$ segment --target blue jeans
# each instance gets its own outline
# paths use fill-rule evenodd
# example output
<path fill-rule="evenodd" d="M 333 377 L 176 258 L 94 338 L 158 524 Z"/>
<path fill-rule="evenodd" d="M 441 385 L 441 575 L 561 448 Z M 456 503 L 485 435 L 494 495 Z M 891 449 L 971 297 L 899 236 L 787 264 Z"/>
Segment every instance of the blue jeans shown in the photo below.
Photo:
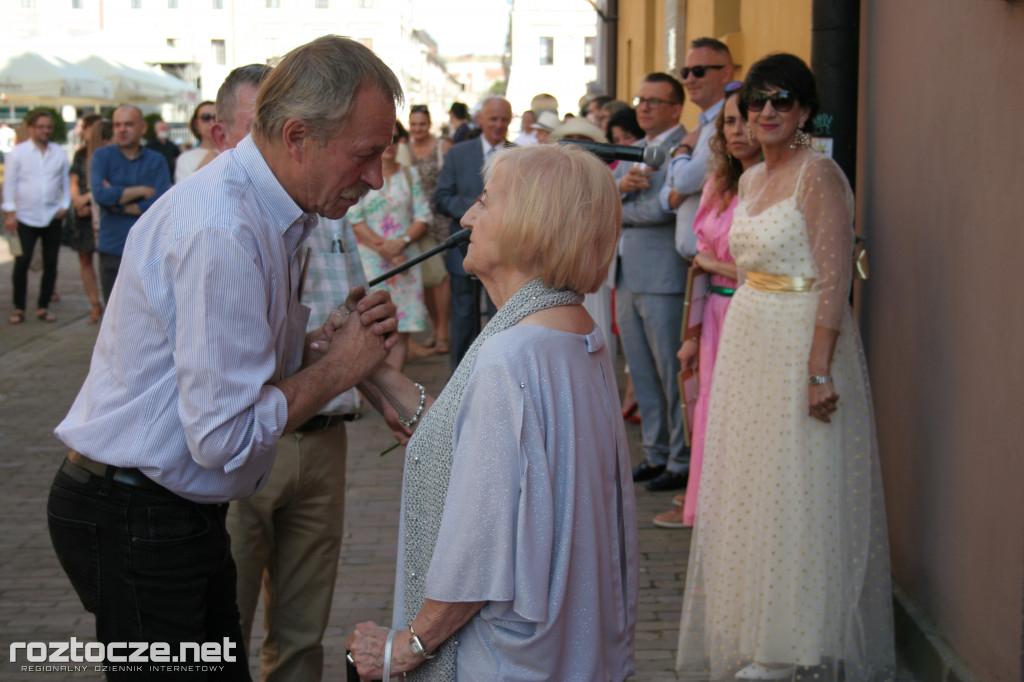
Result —
<path fill-rule="evenodd" d="M 197 504 L 155 485 L 148 489 L 115 482 L 111 475 L 97 476 L 66 461 L 58 472 L 51 487 L 47 510 L 50 536 L 57 555 L 85 609 L 95 615 L 98 642 L 169 642 L 173 653 L 177 653 L 177 642 L 234 642 L 228 653 L 236 659 L 215 664 L 224 670 L 204 671 L 202 662 L 191 670 L 159 670 L 143 664 L 142 671 L 107 671 L 107 680 L 250 680 L 235 598 L 235 568 L 224 523 L 228 504 Z"/>

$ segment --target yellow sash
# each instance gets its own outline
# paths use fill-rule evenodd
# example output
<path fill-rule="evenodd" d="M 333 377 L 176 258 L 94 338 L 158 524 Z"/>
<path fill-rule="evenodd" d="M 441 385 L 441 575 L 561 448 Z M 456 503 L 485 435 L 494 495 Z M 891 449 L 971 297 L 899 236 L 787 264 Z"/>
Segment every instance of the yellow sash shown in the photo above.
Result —
<path fill-rule="evenodd" d="M 814 278 L 791 277 L 783 275 L 768 274 L 755 271 L 747 271 L 745 283 L 754 289 L 762 292 L 775 293 L 809 292 L 815 280 Z"/>

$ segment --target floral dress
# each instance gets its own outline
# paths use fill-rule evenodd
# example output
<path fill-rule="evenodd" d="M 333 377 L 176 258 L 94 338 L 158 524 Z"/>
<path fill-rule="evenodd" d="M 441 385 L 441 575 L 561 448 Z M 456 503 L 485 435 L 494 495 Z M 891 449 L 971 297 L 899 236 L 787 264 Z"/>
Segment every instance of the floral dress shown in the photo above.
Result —
<path fill-rule="evenodd" d="M 349 210 L 348 217 L 353 225 L 362 222 L 378 235 L 387 239 L 401 238 L 415 222 L 429 222 L 430 212 L 418 173 L 415 168 L 407 168 L 386 179 L 381 190 L 372 190 L 355 206 Z M 420 266 L 418 265 L 390 278 L 376 288 L 388 289 L 397 308 L 398 331 L 403 332 L 423 331 L 426 327 L 426 312 Z M 367 277 L 370 281 L 400 264 L 383 258 L 374 250 L 360 242 L 359 251 Z M 413 241 L 403 252 L 408 259 L 421 253 L 418 244 Z"/>

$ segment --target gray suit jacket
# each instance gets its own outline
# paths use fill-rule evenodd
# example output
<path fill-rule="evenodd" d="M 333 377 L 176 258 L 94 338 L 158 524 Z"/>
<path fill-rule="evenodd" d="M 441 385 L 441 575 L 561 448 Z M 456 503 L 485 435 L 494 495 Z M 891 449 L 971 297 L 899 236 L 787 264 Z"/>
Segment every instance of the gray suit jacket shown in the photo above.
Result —
<path fill-rule="evenodd" d="M 675 215 L 661 208 L 658 196 L 666 180 L 668 166 L 667 162 L 653 172 L 648 190 L 628 193 L 623 198 L 623 227 L 619 279 L 628 289 L 636 293 L 667 294 L 684 294 L 686 284 L 686 262 L 675 250 Z M 679 143 L 686 134 L 681 126 L 660 144 L 668 157 L 669 149 Z M 628 173 L 633 164 L 621 162 L 614 172 L 616 183 Z M 637 146 L 647 145 L 644 141 Z"/>

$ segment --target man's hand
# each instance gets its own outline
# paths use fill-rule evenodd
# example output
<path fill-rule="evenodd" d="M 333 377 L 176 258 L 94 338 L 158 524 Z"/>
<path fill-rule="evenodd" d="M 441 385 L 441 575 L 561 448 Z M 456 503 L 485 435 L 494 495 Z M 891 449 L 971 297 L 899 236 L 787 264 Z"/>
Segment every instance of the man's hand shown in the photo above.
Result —
<path fill-rule="evenodd" d="M 12 234 L 16 234 L 17 230 L 17 225 L 16 214 L 13 212 L 7 212 L 5 219 L 5 228 L 8 232 Z"/>
<path fill-rule="evenodd" d="M 150 186 L 140 185 L 127 187 L 123 190 L 119 200 L 120 204 L 124 205 L 151 198 L 155 193 L 155 188 Z"/>
<path fill-rule="evenodd" d="M 647 190 L 650 186 L 650 170 L 644 170 L 637 166 L 633 166 L 627 175 L 623 177 L 619 184 L 620 192 L 625 193 Z"/>

